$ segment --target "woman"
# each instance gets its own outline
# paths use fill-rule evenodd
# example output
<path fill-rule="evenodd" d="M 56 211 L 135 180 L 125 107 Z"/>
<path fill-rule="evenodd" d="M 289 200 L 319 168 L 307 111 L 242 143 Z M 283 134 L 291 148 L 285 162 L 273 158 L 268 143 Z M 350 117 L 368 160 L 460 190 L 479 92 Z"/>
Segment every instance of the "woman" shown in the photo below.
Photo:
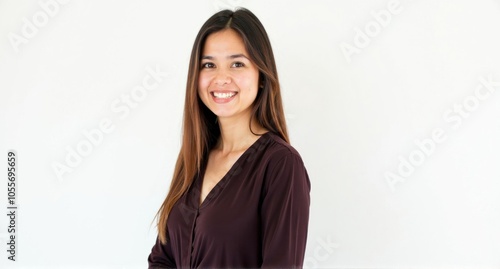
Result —
<path fill-rule="evenodd" d="M 158 237 L 148 258 L 149 268 L 302 268 L 308 228 L 310 183 L 307 172 L 299 154 L 289 143 L 275 61 L 267 33 L 256 16 L 245 8 L 234 11 L 223 10 L 209 18 L 199 31 L 193 47 L 190 61 L 184 110 L 183 139 L 169 192 L 158 213 Z"/>

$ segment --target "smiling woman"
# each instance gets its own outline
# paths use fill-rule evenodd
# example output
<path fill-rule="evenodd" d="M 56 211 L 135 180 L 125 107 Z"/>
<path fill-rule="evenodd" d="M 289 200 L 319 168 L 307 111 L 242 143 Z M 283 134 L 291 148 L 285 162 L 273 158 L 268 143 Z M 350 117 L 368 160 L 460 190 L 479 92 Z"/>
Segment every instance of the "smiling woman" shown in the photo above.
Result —
<path fill-rule="evenodd" d="M 234 11 L 224 10 L 214 15 L 201 27 L 193 47 L 188 74 L 184 112 L 183 141 L 168 194 L 158 213 L 158 237 L 148 258 L 149 268 L 301 268 L 303 264 L 309 218 L 310 190 L 310 181 L 300 155 L 289 143 L 275 61 L 266 31 L 256 16 L 245 8 Z"/>
<path fill-rule="evenodd" d="M 206 106 L 221 120 L 234 119 L 243 117 L 247 118 L 251 113 L 252 104 L 256 97 L 258 92 L 259 69 L 250 61 L 242 39 L 237 32 L 229 28 L 212 34 L 207 39 L 204 47 L 199 78 L 199 85 L 198 92 L 201 99 Z"/>

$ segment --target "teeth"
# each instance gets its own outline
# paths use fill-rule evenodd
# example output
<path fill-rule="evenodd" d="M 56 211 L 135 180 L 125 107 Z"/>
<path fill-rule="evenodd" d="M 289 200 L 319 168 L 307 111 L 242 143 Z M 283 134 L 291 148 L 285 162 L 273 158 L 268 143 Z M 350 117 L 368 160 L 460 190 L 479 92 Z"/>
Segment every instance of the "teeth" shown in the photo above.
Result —
<path fill-rule="evenodd" d="M 215 92 L 213 93 L 215 97 L 220 98 L 230 98 L 234 96 L 235 94 L 234 92 L 228 93 L 221 93 Z"/>

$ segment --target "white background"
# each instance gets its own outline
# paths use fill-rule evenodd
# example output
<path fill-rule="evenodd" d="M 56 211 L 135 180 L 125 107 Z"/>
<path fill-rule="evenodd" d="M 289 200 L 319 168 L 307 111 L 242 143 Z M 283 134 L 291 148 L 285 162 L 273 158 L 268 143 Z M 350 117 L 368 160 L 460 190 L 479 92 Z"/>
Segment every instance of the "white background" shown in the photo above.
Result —
<path fill-rule="evenodd" d="M 70 1 L 52 8 L 52 16 L 43 17 L 45 0 L 35 1 L 0 0 L 0 151 L 3 174 L 0 181 L 0 205 L 7 207 L 7 150 L 14 149 L 18 154 L 18 248 L 16 264 L 7 260 L 7 213 L 0 215 L 0 268 L 144 268 L 156 235 L 153 218 L 167 192 L 180 143 L 181 122 L 188 61 L 195 35 L 205 20 L 224 7 L 243 6 L 253 11 L 266 27 L 276 56 L 292 144 L 302 155 L 312 182 L 309 239 L 305 266 L 312 268 L 500 268 L 500 84 L 500 0 L 459 1 L 455 0 L 257 1 L 230 0 L 166 1 Z M 101 120 L 111 121 L 113 129 L 91 148 L 86 156 L 59 179 L 53 169 L 55 162 L 65 166 L 68 152 L 89 141 L 83 133 L 98 130 Z M 113 110 L 113 105 L 125 108 L 124 96 L 131 96 L 148 74 L 147 67 L 169 73 L 126 114 Z M 23 28 L 37 19 L 36 33 L 23 37 Z M 427 154 L 414 141 L 427 141 Z M 460 115 L 454 111 L 460 104 L 464 110 Z M 437 131 L 439 142 L 429 142 Z M 480 81 L 490 81 L 490 91 Z M 12 42 L 13 37 L 23 38 L 21 43 Z M 342 51 L 347 47 L 353 49 L 351 54 Z M 387 177 L 400 180 L 389 183 Z"/>

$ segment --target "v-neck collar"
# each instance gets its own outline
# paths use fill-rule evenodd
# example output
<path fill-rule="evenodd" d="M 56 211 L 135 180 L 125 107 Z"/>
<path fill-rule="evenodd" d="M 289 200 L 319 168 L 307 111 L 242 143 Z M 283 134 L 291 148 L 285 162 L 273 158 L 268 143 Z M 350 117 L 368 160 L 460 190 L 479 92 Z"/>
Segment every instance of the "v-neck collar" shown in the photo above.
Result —
<path fill-rule="evenodd" d="M 192 196 L 197 209 L 201 210 L 207 206 L 213 199 L 217 197 L 224 188 L 229 182 L 232 177 L 236 175 L 240 172 L 242 168 L 241 166 L 251 153 L 254 153 L 256 148 L 261 144 L 266 141 L 264 138 L 268 136 L 271 132 L 266 132 L 259 137 L 250 147 L 245 150 L 242 154 L 231 167 L 228 171 L 214 187 L 210 191 L 200 205 L 201 187 L 205 173 L 208 162 L 208 158 L 204 163 L 201 168 L 199 173 L 196 178 L 195 187 L 193 190 L 194 192 Z"/>

